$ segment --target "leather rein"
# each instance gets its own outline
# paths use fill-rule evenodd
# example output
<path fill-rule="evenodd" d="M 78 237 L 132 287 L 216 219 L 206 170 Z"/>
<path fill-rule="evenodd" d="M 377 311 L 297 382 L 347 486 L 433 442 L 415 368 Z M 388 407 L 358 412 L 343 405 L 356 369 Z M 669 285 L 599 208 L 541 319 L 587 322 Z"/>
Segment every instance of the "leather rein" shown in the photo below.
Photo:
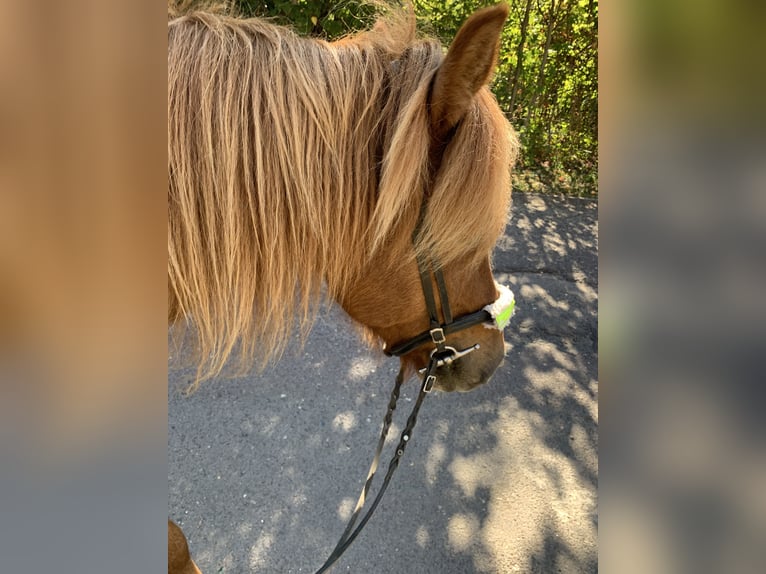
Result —
<path fill-rule="evenodd" d="M 460 351 L 447 344 L 447 335 L 478 325 L 493 322 L 493 315 L 485 308 L 453 319 L 443 272 L 433 261 L 418 257 L 417 263 L 430 324 L 429 329 L 406 341 L 384 350 L 385 355 L 400 357 L 427 343 L 435 344 L 426 368 L 421 370 L 422 377 L 420 391 L 402 432 L 393 457 L 390 461 L 381 487 L 366 513 L 359 519 L 377 469 L 384 444 L 390 427 L 404 377 L 404 371 L 401 367 L 395 380 L 377 447 L 367 478 L 354 510 L 342 535 L 331 553 L 316 574 L 323 574 L 335 563 L 356 538 L 372 516 L 386 490 L 410 439 L 422 404 L 427 394 L 431 392 L 437 377 L 437 368 L 448 365 L 479 348 L 479 343 Z M 432 276 L 437 286 L 444 322 L 440 323 L 433 289 Z M 413 235 L 414 242 L 420 232 L 424 218 L 425 203 Z"/>

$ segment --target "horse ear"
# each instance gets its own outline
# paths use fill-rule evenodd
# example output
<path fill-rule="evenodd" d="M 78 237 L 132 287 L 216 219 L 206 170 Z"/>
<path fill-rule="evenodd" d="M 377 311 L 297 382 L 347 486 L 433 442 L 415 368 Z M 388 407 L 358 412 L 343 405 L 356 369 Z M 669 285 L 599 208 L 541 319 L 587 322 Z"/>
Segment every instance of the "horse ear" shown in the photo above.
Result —
<path fill-rule="evenodd" d="M 489 81 L 497 62 L 501 32 L 509 11 L 508 5 L 503 3 L 476 11 L 466 21 L 459 30 L 435 76 L 429 103 L 430 122 L 432 129 L 432 133 L 437 141 L 442 141 L 448 133 L 462 118 L 468 110 L 474 95 Z"/>

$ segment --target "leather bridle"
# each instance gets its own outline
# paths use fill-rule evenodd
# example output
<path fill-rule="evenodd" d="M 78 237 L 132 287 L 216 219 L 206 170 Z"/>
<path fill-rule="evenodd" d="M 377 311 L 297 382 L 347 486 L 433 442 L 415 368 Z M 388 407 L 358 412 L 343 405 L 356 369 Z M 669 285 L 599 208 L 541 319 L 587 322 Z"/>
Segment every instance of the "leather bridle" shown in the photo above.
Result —
<path fill-rule="evenodd" d="M 385 492 L 409 441 L 425 396 L 430 393 L 437 378 L 437 368 L 451 364 L 480 347 L 478 343 L 460 351 L 447 344 L 447 335 L 481 324 L 491 323 L 494 317 L 486 307 L 454 319 L 452 314 L 444 276 L 441 268 L 433 261 L 420 256 L 416 256 L 420 279 L 430 323 L 429 329 L 384 351 L 385 355 L 400 357 L 428 343 L 435 344 L 427 366 L 419 371 L 423 375 L 419 393 L 388 468 L 379 492 L 357 526 L 354 528 L 362 510 L 380 459 L 404 378 L 404 368 L 400 368 L 392 391 L 376 451 L 366 481 L 351 517 L 335 548 L 316 574 L 323 574 L 335 563 L 354 540 L 369 520 Z M 413 243 L 417 242 L 424 221 L 426 202 L 424 202 L 413 236 Z M 439 320 L 432 282 L 437 284 L 444 322 Z"/>
<path fill-rule="evenodd" d="M 478 344 L 459 351 L 453 347 L 446 345 L 446 336 L 492 320 L 491 314 L 484 308 L 454 319 L 451 310 L 445 279 L 441 268 L 418 257 L 417 262 L 420 279 L 430 323 L 429 329 L 403 342 L 396 344 L 390 349 L 384 349 L 384 353 L 389 356 L 401 357 L 429 342 L 433 343 L 436 347 L 431 354 L 437 361 L 437 367 L 447 365 L 479 348 Z M 432 284 L 432 276 L 438 288 L 444 322 L 439 322 Z"/>

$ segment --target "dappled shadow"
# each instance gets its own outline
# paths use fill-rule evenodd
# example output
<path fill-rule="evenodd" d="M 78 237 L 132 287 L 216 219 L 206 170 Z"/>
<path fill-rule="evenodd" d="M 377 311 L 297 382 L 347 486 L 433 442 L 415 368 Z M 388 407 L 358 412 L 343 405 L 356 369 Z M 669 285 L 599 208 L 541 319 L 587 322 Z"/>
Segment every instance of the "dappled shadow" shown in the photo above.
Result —
<path fill-rule="evenodd" d="M 544 197 L 536 208 L 540 218 L 557 223 L 517 230 L 511 225 L 495 259 L 496 275 L 516 292 L 518 311 L 507 331 L 508 357 L 489 384 L 467 394 L 432 394 L 425 403 L 412 442 L 383 502 L 363 533 L 343 557 L 337 571 L 388 573 L 552 572 L 596 573 L 597 397 L 596 310 L 597 302 L 595 201 Z M 319 320 L 302 351 L 297 345 L 265 373 L 227 381 L 211 381 L 188 399 L 178 392 L 191 373 L 173 371 L 169 394 L 169 514 L 183 526 L 203 573 L 312 572 L 321 564 L 339 536 L 360 489 L 376 441 L 397 364 L 368 352 L 357 340 L 342 313 L 335 309 Z M 400 431 L 416 393 L 415 384 L 407 383 L 392 432 Z M 514 219 L 537 203 L 537 198 L 515 195 Z M 548 244 L 562 246 L 561 254 L 549 250 Z"/>
<path fill-rule="evenodd" d="M 524 272 L 549 275 L 595 287 L 598 283 L 598 241 L 597 200 L 562 196 L 513 193 L 512 216 L 507 226 L 505 235 L 498 244 L 494 258 L 495 268 L 501 271 Z"/>

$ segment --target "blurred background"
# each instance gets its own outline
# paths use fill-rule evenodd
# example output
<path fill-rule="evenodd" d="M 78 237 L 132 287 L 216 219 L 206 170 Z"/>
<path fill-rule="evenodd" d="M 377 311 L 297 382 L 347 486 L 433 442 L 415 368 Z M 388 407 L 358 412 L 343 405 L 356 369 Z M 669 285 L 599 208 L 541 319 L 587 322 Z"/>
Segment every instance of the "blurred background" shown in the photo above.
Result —
<path fill-rule="evenodd" d="M 166 559 L 166 386 L 167 340 L 166 329 L 165 62 L 163 56 L 166 39 L 161 12 L 153 2 L 66 1 L 49 3 L 0 0 L 0 355 L 0 570 L 7 572 L 161 572 Z"/>
<path fill-rule="evenodd" d="M 763 3 L 673 0 L 619 3 L 602 9 L 600 27 L 600 205 L 601 243 L 600 358 L 602 390 L 600 505 L 601 565 L 607 572 L 762 572 L 766 566 L 766 452 L 764 448 L 763 377 L 757 361 L 764 353 L 764 299 L 766 220 L 766 159 L 764 152 L 763 62 L 766 7 Z"/>
<path fill-rule="evenodd" d="M 758 360 L 764 356 L 766 208 L 764 73 L 766 6 L 761 2 L 706 0 L 630 0 L 601 7 L 589 0 L 511 0 L 511 20 L 505 31 L 495 93 L 524 139 L 523 160 L 514 186 L 544 192 L 594 194 L 597 183 L 602 234 L 600 339 L 603 388 L 600 476 L 601 567 L 606 572 L 763 572 L 766 564 L 766 452 L 764 448 L 764 377 Z M 72 0 L 50 3 L 0 1 L 0 293 L 0 564 L 11 572 L 161 572 L 165 562 L 167 349 L 165 257 L 166 213 L 164 161 L 165 123 L 164 33 L 160 2 Z M 242 3 L 242 9 L 289 18 L 299 31 L 332 38 L 347 14 L 366 24 L 370 14 L 349 1 L 315 13 L 316 2 Z M 448 40 L 463 16 L 484 2 L 414 2 L 424 29 Z M 594 98 L 595 38 L 598 42 L 598 107 Z"/>

